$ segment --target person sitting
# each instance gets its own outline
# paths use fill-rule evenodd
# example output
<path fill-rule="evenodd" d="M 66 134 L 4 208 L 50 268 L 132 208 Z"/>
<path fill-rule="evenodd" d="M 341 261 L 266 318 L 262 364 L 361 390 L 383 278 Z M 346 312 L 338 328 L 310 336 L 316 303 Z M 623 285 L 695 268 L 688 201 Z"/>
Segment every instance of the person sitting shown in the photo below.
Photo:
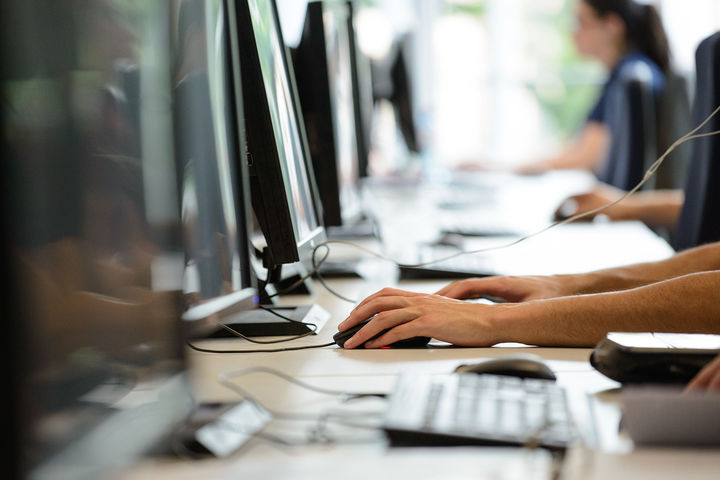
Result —
<path fill-rule="evenodd" d="M 599 99 L 590 112 L 585 123 L 572 143 L 557 155 L 521 165 L 516 169 L 520 173 L 538 173 L 555 169 L 585 169 L 600 175 L 607 162 L 612 140 L 613 122 L 623 121 L 610 108 L 614 97 L 618 96 L 624 79 L 640 67 L 650 74 L 649 83 L 654 97 L 659 102 L 665 86 L 665 76 L 670 67 L 670 54 L 667 37 L 657 10 L 651 5 L 643 5 L 633 0 L 580 0 L 576 7 L 577 26 L 573 38 L 578 52 L 582 55 L 599 61 L 609 73 Z"/>

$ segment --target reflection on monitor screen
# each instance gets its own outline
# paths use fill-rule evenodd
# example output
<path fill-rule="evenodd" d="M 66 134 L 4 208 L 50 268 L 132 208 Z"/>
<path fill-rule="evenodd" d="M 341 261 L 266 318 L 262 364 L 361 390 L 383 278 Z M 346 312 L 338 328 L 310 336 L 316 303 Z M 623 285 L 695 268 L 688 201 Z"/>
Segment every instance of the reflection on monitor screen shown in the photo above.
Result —
<path fill-rule="evenodd" d="M 275 138 L 286 188 L 291 206 L 291 215 L 295 230 L 296 240 L 298 244 L 313 236 L 320 225 L 313 203 L 313 195 L 305 161 L 304 149 L 297 120 L 297 115 L 288 78 L 284 47 L 281 42 L 271 2 L 267 0 L 249 0 L 250 14 L 253 25 L 262 74 L 273 128 L 276 133 Z"/>
<path fill-rule="evenodd" d="M 2 415 L 13 415 L 20 430 L 2 432 L 17 451 L 15 470 L 18 478 L 67 479 L 106 478 L 166 441 L 192 407 L 180 328 L 183 253 L 173 149 L 170 72 L 172 56 L 166 36 L 156 34 L 167 29 L 171 20 L 170 1 L 134 2 L 111 0 L 100 2 L 49 2 L 42 0 L 4 0 L 1 20 L 3 67 L 0 83 L 3 130 L 2 187 L 4 255 L 11 256 L 1 269 L 14 290 L 7 316 L 3 316 L 2 349 L 14 352 L 12 374 L 18 377 L 10 392 L 4 390 Z M 3 473 L 11 479 L 13 466 L 3 464 Z"/>
<path fill-rule="evenodd" d="M 234 98 L 232 89 L 227 22 L 220 0 L 193 1 L 180 5 L 177 44 L 183 46 L 177 58 L 174 87 L 176 144 L 175 148 L 181 192 L 181 204 L 186 256 L 183 288 L 190 306 L 202 304 L 202 308 L 186 313 L 185 320 L 200 320 L 198 313 L 211 314 L 213 305 L 226 308 L 242 303 L 245 308 L 251 308 L 254 295 L 249 260 L 247 211 L 243 185 L 235 171 L 235 160 L 241 143 L 238 138 L 239 130 L 234 120 Z M 208 318 L 209 322 L 221 320 L 217 316 Z M 197 331 L 199 325 L 190 327 Z"/>
<path fill-rule="evenodd" d="M 355 127 L 350 46 L 347 18 L 349 13 L 343 4 L 333 7 L 325 8 L 323 12 L 323 24 L 324 28 L 333 119 L 333 123 L 336 141 L 336 154 L 342 222 L 346 223 L 358 218 L 361 212 L 357 188 L 358 176 L 358 158 L 357 131 Z"/>

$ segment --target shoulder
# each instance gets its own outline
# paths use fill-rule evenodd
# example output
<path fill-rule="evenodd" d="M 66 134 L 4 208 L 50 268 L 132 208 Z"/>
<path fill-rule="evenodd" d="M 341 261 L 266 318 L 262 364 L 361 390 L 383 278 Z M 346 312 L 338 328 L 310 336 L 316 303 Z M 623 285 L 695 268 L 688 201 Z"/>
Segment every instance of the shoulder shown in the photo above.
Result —
<path fill-rule="evenodd" d="M 631 53 L 622 58 L 617 68 L 617 78 L 625 80 L 637 80 L 648 83 L 652 86 L 653 90 L 659 90 L 665 87 L 665 76 L 661 69 L 648 57 L 639 53 Z"/>

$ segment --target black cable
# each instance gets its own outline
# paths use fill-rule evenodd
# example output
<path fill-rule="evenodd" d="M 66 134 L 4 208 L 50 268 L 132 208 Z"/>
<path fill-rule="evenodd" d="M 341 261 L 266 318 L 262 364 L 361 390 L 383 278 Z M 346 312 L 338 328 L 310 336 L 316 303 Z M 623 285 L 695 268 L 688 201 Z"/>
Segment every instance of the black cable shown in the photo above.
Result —
<path fill-rule="evenodd" d="M 322 276 L 319 269 L 322 264 L 326 261 L 330 254 L 330 246 L 326 243 L 321 243 L 313 249 L 312 256 L 311 255 L 312 260 L 313 270 L 318 280 L 325 289 L 330 293 L 340 299 L 347 302 L 351 303 L 355 305 L 360 302 L 344 296 L 337 292 L 328 285 L 325 280 Z M 326 247 L 326 254 L 321 260 L 319 264 L 316 264 L 316 251 L 321 247 Z"/>
<path fill-rule="evenodd" d="M 191 349 L 204 353 L 273 353 L 291 351 L 310 349 L 321 348 L 332 346 L 337 344 L 334 342 L 330 342 L 326 344 L 294 347 L 289 347 L 274 349 L 252 350 L 217 350 L 197 346 L 188 341 L 187 344 Z"/>

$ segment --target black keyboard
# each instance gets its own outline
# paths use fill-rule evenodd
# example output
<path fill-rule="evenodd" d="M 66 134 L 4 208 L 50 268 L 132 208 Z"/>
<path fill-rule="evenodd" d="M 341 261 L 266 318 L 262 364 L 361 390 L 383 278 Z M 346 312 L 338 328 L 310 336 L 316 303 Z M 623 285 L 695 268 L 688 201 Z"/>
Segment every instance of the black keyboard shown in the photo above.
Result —
<path fill-rule="evenodd" d="M 410 373 L 401 375 L 390 397 L 383 428 L 394 446 L 433 446 L 488 445 L 539 446 L 554 450 L 564 450 L 577 436 L 568 407 L 565 390 L 552 381 L 537 379 L 526 379 L 494 375 L 460 374 L 435 375 Z"/>

